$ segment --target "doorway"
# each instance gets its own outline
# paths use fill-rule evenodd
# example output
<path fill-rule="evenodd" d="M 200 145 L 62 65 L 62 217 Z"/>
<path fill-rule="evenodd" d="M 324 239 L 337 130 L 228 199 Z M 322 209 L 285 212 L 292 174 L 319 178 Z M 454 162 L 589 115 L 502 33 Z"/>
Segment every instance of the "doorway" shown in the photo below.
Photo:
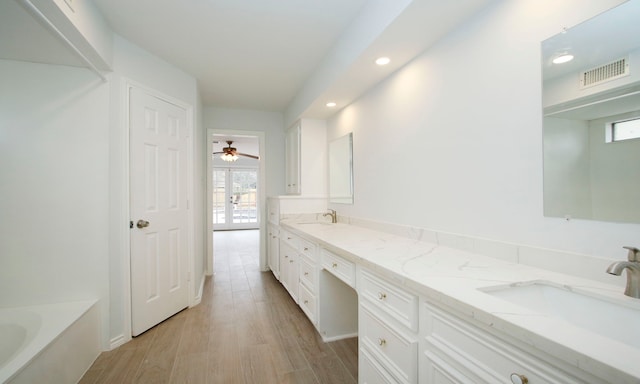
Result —
<path fill-rule="evenodd" d="M 266 222 L 260 218 L 265 217 L 266 197 L 266 138 L 265 132 L 261 131 L 227 130 L 208 129 L 207 133 L 209 153 L 211 157 L 207 163 L 207 203 L 209 239 L 207 245 L 207 274 L 214 274 L 214 231 L 237 229 L 259 229 L 259 270 L 267 271 L 268 267 L 264 237 Z M 238 158 L 233 161 L 225 161 L 221 159 L 223 154 L 230 151 L 229 147 L 235 150 Z M 252 182 L 243 182 L 237 178 L 248 180 Z M 232 186 L 236 177 L 236 187 Z M 252 185 L 255 176 L 255 189 Z"/>

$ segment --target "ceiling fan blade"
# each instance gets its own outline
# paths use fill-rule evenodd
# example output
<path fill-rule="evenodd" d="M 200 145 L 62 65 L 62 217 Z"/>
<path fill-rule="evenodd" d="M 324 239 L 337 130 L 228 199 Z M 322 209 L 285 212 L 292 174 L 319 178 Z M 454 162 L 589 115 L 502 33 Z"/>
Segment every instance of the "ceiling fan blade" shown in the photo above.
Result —
<path fill-rule="evenodd" d="M 260 159 L 259 156 L 258 156 L 247 154 L 236 152 L 236 155 L 241 156 L 252 158 L 258 160 Z"/>
<path fill-rule="evenodd" d="M 226 152 L 213 152 L 212 154 L 214 155 L 219 154 L 223 154 Z"/>

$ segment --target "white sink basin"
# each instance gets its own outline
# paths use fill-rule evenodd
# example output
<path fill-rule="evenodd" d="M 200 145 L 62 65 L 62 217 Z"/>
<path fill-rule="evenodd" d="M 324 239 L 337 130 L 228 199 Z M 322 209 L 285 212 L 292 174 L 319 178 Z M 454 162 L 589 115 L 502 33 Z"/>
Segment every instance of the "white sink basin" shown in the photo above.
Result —
<path fill-rule="evenodd" d="M 554 317 L 568 322 L 576 326 L 640 349 L 640 300 L 634 299 L 616 301 L 616 300 L 587 293 L 573 291 L 569 288 L 544 281 L 536 281 L 480 289 L 485 293 L 546 316 Z"/>

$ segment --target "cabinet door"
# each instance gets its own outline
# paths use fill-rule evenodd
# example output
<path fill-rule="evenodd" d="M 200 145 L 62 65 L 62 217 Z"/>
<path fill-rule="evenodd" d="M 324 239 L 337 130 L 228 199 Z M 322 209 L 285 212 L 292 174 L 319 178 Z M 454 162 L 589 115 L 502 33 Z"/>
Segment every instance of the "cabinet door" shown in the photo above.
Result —
<path fill-rule="evenodd" d="M 280 276 L 281 282 L 297 304 L 298 290 L 298 269 L 297 260 L 298 256 L 296 250 L 284 241 L 280 242 Z"/>
<path fill-rule="evenodd" d="M 300 134 L 301 130 L 300 123 L 298 123 L 290 128 L 287 132 L 285 143 L 286 179 L 286 188 L 287 194 L 301 194 L 300 179 Z"/>
<path fill-rule="evenodd" d="M 274 225 L 268 225 L 268 231 L 267 235 L 268 257 L 269 267 L 273 273 L 276 279 L 280 280 L 280 266 L 279 243 L 279 227 Z"/>

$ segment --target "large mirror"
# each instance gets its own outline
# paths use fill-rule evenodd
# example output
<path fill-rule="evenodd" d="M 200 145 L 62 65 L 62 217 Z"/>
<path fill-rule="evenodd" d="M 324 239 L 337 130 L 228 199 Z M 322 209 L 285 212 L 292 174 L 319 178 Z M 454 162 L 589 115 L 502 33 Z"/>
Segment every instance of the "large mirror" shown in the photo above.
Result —
<path fill-rule="evenodd" d="M 329 143 L 329 199 L 331 203 L 353 204 L 353 175 L 352 152 L 352 132 L 346 135 L 334 140 Z"/>
<path fill-rule="evenodd" d="M 544 216 L 600 220 L 604 221 L 640 223 L 640 0 L 631 0 L 542 42 L 544 149 Z M 572 56 L 572 60 L 562 63 L 553 63 L 568 58 Z"/>

